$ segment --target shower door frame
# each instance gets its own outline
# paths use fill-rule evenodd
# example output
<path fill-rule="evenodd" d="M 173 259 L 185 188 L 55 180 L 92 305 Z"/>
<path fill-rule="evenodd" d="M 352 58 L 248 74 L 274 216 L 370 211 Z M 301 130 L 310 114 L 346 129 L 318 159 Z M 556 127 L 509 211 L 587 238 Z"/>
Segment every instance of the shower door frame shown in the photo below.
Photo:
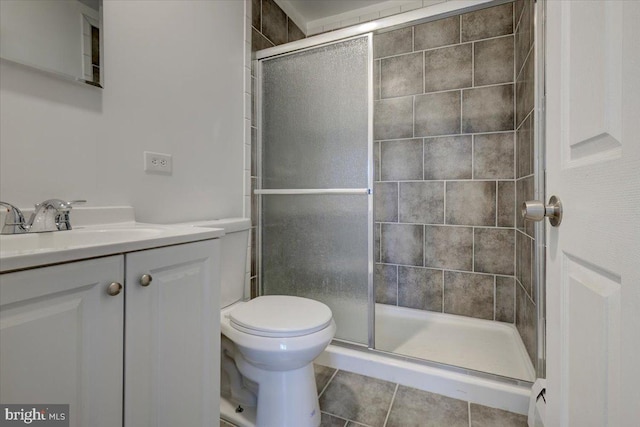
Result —
<path fill-rule="evenodd" d="M 256 235 L 258 295 L 263 295 L 262 270 L 262 195 L 362 195 L 367 197 L 367 299 L 367 344 L 352 343 L 356 345 L 365 346 L 370 349 L 375 349 L 375 293 L 373 283 L 374 259 L 374 224 L 373 201 L 373 172 L 374 168 L 373 151 L 373 34 L 369 32 L 316 44 L 264 57 L 259 56 L 255 59 L 256 81 L 256 94 L 254 94 L 256 103 L 257 145 L 256 155 L 257 159 L 257 187 L 253 194 L 258 195 L 257 200 L 258 223 Z M 367 173 L 367 188 L 328 188 L 306 189 L 262 189 L 262 128 L 262 60 L 270 60 L 284 57 L 361 38 L 367 38 Z M 334 338 L 334 341 L 352 342 Z"/>
<path fill-rule="evenodd" d="M 257 188 L 261 189 L 262 147 L 261 131 L 262 127 L 261 64 L 262 60 L 296 53 L 366 35 L 372 38 L 374 33 L 381 33 L 462 14 L 486 8 L 514 2 L 514 0 L 461 0 L 454 2 L 445 2 L 354 26 L 316 35 L 289 43 L 255 52 L 252 59 L 256 72 L 256 91 L 257 155 Z M 534 11 L 534 23 L 535 45 L 533 50 L 535 75 L 534 109 L 535 115 L 534 127 L 535 131 L 534 152 L 534 193 L 537 200 L 544 200 L 546 179 L 545 134 L 544 112 L 545 108 L 545 24 L 546 0 L 535 0 Z M 533 382 L 480 371 L 472 370 L 457 366 L 403 355 L 375 348 L 375 291 L 373 285 L 373 196 L 369 194 L 369 272 L 369 309 L 368 328 L 369 342 L 366 350 L 387 356 L 393 359 L 413 362 L 421 365 L 509 384 L 531 386 Z M 534 228 L 535 247 L 533 253 L 534 260 L 533 279 L 536 284 L 537 315 L 536 324 L 537 348 L 537 360 L 533 362 L 537 377 L 544 378 L 546 374 L 546 318 L 545 303 L 546 222 L 537 222 Z M 372 152 L 373 132 L 373 59 L 369 63 L 369 140 L 369 190 L 373 189 L 373 156 Z M 258 231 L 256 235 L 258 274 L 258 295 L 262 294 L 261 272 L 262 264 L 262 239 L 261 235 L 262 219 L 262 199 L 258 196 Z M 356 343 L 333 339 L 335 343 L 348 348 L 361 349 L 365 346 Z M 374 55 L 370 52 L 371 60 Z"/>

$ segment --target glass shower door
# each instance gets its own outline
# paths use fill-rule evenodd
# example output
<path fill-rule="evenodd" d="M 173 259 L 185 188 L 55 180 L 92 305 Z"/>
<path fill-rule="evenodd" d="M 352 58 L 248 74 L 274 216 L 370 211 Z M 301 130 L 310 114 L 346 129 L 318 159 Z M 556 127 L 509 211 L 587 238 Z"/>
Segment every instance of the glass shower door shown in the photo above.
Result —
<path fill-rule="evenodd" d="M 372 291 L 372 187 L 371 107 L 372 97 L 371 36 L 368 35 L 260 61 L 258 70 L 261 99 L 259 183 L 260 227 L 260 275 L 262 295 L 293 295 L 311 298 L 325 303 L 331 308 L 338 328 L 335 338 L 370 345 L 370 322 L 373 318 Z"/>

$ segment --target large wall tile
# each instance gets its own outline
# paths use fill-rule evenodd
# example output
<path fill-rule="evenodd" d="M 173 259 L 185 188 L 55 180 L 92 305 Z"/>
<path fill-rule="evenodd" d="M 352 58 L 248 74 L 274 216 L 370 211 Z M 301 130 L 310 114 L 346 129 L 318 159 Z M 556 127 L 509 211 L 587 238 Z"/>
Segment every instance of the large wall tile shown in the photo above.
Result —
<path fill-rule="evenodd" d="M 474 171 L 473 175 L 474 179 L 514 179 L 514 132 L 508 133 L 498 133 L 475 135 L 473 139 L 474 147 Z"/>
<path fill-rule="evenodd" d="M 252 29 L 252 51 L 256 51 L 272 47 L 275 45 L 260 33 L 254 29 Z"/>
<path fill-rule="evenodd" d="M 517 285 L 516 288 L 516 327 L 522 339 L 528 354 L 534 366 L 536 366 L 537 356 L 537 347 L 536 332 L 537 328 L 536 321 L 537 318 L 535 305 L 521 286 Z"/>
<path fill-rule="evenodd" d="M 375 223 L 374 226 L 374 261 L 376 262 L 380 262 L 381 260 L 381 253 L 380 249 L 381 245 L 381 224 L 379 223 Z"/>
<path fill-rule="evenodd" d="M 374 58 L 379 58 L 411 52 L 413 43 L 412 28 L 410 27 L 400 29 L 384 33 L 374 36 L 373 44 Z"/>
<path fill-rule="evenodd" d="M 428 94 L 415 97 L 415 132 L 416 136 L 426 136 L 449 135 L 460 133 L 460 91 L 447 92 Z"/>
<path fill-rule="evenodd" d="M 262 33 L 272 42 L 276 45 L 279 45 L 287 42 L 288 33 L 287 32 L 287 16 L 275 2 L 274 0 L 262 0 Z"/>
<path fill-rule="evenodd" d="M 521 70 L 525 60 L 530 51 L 534 41 L 533 25 L 534 25 L 533 19 L 534 11 L 533 9 L 535 4 L 533 0 L 524 0 L 522 15 L 515 33 L 515 72 L 517 76 Z"/>
<path fill-rule="evenodd" d="M 381 60 L 381 97 L 385 98 L 402 96 L 423 93 L 423 53 L 415 53 L 387 58 Z"/>
<path fill-rule="evenodd" d="M 494 316 L 494 277 L 490 275 L 445 271 L 444 274 L 444 312 L 478 318 L 493 320 Z"/>
<path fill-rule="evenodd" d="M 519 127 L 522 122 L 533 109 L 534 105 L 535 88 L 534 81 L 534 59 L 532 54 L 527 59 L 521 71 L 516 80 L 516 127 Z"/>
<path fill-rule="evenodd" d="M 382 181 L 402 180 L 421 180 L 423 176 L 423 165 L 421 160 L 423 153 L 423 143 L 421 139 L 411 139 L 407 140 L 385 141 L 381 142 L 381 177 Z"/>
<path fill-rule="evenodd" d="M 427 267 L 471 271 L 472 269 L 473 245 L 473 229 L 469 227 L 435 226 L 425 225 L 425 261 L 424 265 Z"/>
<path fill-rule="evenodd" d="M 461 36 L 463 42 L 499 36 L 513 33 L 513 7 L 511 3 L 506 4 L 469 13 L 462 15 L 462 23 Z"/>
<path fill-rule="evenodd" d="M 374 281 L 376 303 L 379 303 L 393 305 L 397 305 L 398 299 L 398 268 L 396 265 L 380 264 L 375 264 Z"/>
<path fill-rule="evenodd" d="M 514 181 L 498 181 L 497 222 L 498 227 L 515 227 L 515 216 L 516 212 L 520 212 L 516 209 L 515 200 L 515 185 Z"/>
<path fill-rule="evenodd" d="M 288 25 L 288 37 L 287 41 L 289 42 L 296 41 L 302 39 L 306 37 L 303 31 L 288 17 L 287 19 Z"/>
<path fill-rule="evenodd" d="M 514 39 L 512 35 L 483 41 L 474 43 L 474 86 L 478 86 L 512 82 L 514 81 Z"/>
<path fill-rule="evenodd" d="M 463 88 L 472 86 L 472 44 L 459 45 L 426 51 L 424 54 L 425 72 L 425 92 L 430 92 Z"/>
<path fill-rule="evenodd" d="M 533 125 L 534 114 L 530 114 L 519 127 L 516 134 L 516 178 L 521 178 L 532 174 L 533 172 L 534 157 L 533 130 L 532 123 Z"/>
<path fill-rule="evenodd" d="M 512 229 L 488 228 L 474 228 L 474 271 L 479 272 L 508 275 L 515 274 L 514 258 L 515 244 L 515 231 Z"/>
<path fill-rule="evenodd" d="M 413 137 L 413 97 L 404 97 L 402 98 L 396 98 L 377 101 L 374 104 L 374 139 L 378 140 L 408 138 Z"/>
<path fill-rule="evenodd" d="M 446 207 L 445 220 L 446 224 L 465 225 L 475 225 L 494 226 L 496 221 L 496 186 L 494 181 L 454 181 L 446 183 Z"/>
<path fill-rule="evenodd" d="M 399 222 L 406 223 L 437 224 L 444 224 L 444 182 L 440 181 L 432 182 L 401 182 L 399 192 Z"/>
<path fill-rule="evenodd" d="M 261 30 L 261 0 L 252 0 L 252 26 L 258 30 Z"/>
<path fill-rule="evenodd" d="M 398 305 L 411 308 L 441 312 L 442 308 L 443 271 L 417 267 L 410 267 L 400 266 L 398 269 Z"/>
<path fill-rule="evenodd" d="M 374 60 L 374 73 L 373 78 L 374 96 L 374 100 L 379 100 L 381 95 L 380 96 L 381 87 L 380 76 L 381 60 Z"/>
<path fill-rule="evenodd" d="M 512 84 L 494 86 L 463 90 L 462 103 L 462 129 L 464 133 L 477 133 L 484 132 L 505 131 L 514 129 L 514 111 L 513 107 L 514 103 L 514 93 Z"/>
<path fill-rule="evenodd" d="M 385 222 L 398 222 L 398 182 L 378 182 L 374 184 L 374 217 L 376 221 Z"/>
<path fill-rule="evenodd" d="M 472 136 L 452 136 L 450 137 L 426 138 L 424 144 L 424 179 L 429 180 L 456 179 L 472 179 Z"/>
<path fill-rule="evenodd" d="M 496 307 L 495 320 L 504 322 L 513 323 L 515 322 L 515 279 L 512 277 L 496 276 Z"/>
<path fill-rule="evenodd" d="M 421 24 L 414 27 L 414 51 L 423 50 L 460 43 L 460 15 L 448 18 Z"/>
<path fill-rule="evenodd" d="M 381 245 L 381 258 L 383 263 L 406 265 L 423 266 L 423 225 L 395 224 L 382 224 Z"/>
<path fill-rule="evenodd" d="M 533 253 L 533 239 L 517 231 L 516 238 L 516 277 L 528 294 L 533 296 L 532 279 Z"/>

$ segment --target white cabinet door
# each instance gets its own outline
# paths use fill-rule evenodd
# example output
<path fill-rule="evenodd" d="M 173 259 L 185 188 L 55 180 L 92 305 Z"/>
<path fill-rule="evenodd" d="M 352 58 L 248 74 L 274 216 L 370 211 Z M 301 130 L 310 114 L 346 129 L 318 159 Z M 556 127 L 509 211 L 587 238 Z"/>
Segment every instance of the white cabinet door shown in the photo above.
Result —
<path fill-rule="evenodd" d="M 638 359 L 640 346 L 640 1 L 547 1 L 546 143 L 547 151 L 547 196 L 558 195 L 564 204 L 564 219 L 558 228 L 548 227 L 547 270 L 547 426 L 637 426 L 640 418 L 640 366 Z"/>
<path fill-rule="evenodd" d="M 113 282 L 123 283 L 124 256 L 110 257 L 0 275 L 0 395 L 2 403 L 29 404 L 70 404 L 70 426 L 114 427 L 122 425 L 123 325 L 124 291 L 114 296 L 107 294 L 107 288 Z"/>
<path fill-rule="evenodd" d="M 220 331 L 219 320 L 220 252 L 219 239 L 199 242 L 127 254 L 126 267 L 125 394 L 125 427 L 140 427 L 210 426 L 217 425 L 219 417 L 219 349 Z M 145 273 L 153 278 L 149 286 L 142 286 L 140 280 Z"/>

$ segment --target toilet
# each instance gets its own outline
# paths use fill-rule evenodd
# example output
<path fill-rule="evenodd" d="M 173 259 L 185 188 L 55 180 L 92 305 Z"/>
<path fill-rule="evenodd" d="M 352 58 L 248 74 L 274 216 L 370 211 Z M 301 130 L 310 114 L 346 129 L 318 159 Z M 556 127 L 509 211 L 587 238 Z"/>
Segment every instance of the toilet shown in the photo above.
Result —
<path fill-rule="evenodd" d="M 221 310 L 221 338 L 222 390 L 224 403 L 229 407 L 229 402 L 236 408 L 232 417 L 227 417 L 221 402 L 221 415 L 237 425 L 264 427 L 316 427 L 320 425 L 320 415 L 314 371 L 312 362 L 328 345 L 334 337 L 336 326 L 329 307 L 318 301 L 300 297 L 279 295 L 261 296 L 245 302 L 244 297 L 245 275 L 250 222 L 246 219 L 226 219 L 202 223 L 197 225 L 225 229 L 225 235 L 222 239 Z"/>

